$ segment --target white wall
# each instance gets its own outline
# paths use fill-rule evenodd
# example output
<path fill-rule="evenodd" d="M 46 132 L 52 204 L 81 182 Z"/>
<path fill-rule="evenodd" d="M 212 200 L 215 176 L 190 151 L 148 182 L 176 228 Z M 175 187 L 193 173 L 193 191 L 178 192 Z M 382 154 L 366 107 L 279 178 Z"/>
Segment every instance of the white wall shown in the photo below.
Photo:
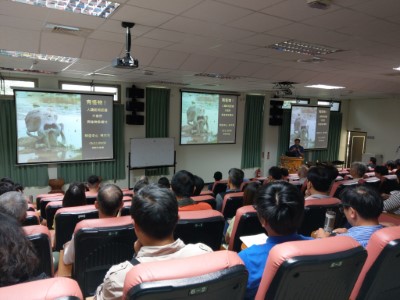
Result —
<path fill-rule="evenodd" d="M 400 145 L 399 125 L 400 99 L 377 100 L 371 99 L 365 99 L 361 100 L 351 100 L 349 106 L 348 129 L 351 130 L 358 130 L 367 132 L 367 136 L 373 136 L 375 139 L 367 138 L 366 145 L 366 153 L 382 154 L 384 163 L 385 161 L 392 159 L 400 158 L 400 153 L 396 153 L 396 151 Z"/>

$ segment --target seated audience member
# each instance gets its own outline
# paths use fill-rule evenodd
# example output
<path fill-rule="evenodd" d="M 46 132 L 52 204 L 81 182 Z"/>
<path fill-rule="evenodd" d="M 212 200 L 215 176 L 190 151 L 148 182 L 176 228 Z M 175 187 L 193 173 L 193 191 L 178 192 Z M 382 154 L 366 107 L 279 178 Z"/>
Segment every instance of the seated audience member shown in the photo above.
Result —
<path fill-rule="evenodd" d="M 24 187 L 19 183 L 15 183 L 14 186 L 14 190 L 18 192 L 23 193 L 24 191 Z"/>
<path fill-rule="evenodd" d="M 301 165 L 297 172 L 297 173 L 299 177 L 299 183 L 303 184 L 307 178 L 308 168 L 306 165 Z"/>
<path fill-rule="evenodd" d="M 378 218 L 382 212 L 383 208 L 383 203 L 378 193 L 374 189 L 367 186 L 357 186 L 355 187 L 348 187 L 342 192 L 341 197 L 344 215 L 345 215 L 347 220 L 352 227 L 350 229 L 340 228 L 333 230 L 334 233 L 345 236 L 350 236 L 358 242 L 364 247 L 366 247 L 371 236 L 374 232 L 384 227 L 379 224 Z M 318 238 L 329 237 L 331 234 L 320 228 L 315 236 Z"/>
<path fill-rule="evenodd" d="M 141 176 L 139 180 L 141 180 L 147 183 L 148 184 L 149 184 L 149 180 L 147 176 L 146 175 L 142 175 L 144 176 Z"/>
<path fill-rule="evenodd" d="M 306 240 L 312 238 L 296 234 L 302 222 L 304 210 L 304 198 L 298 189 L 293 185 L 284 181 L 280 181 L 264 185 L 258 190 L 255 199 L 256 210 L 261 224 L 267 232 L 268 238 L 266 243 L 262 245 L 254 245 L 240 252 L 239 255 L 249 272 L 246 294 L 246 299 L 254 299 L 261 280 L 269 253 L 273 246 L 284 242 L 300 240 Z"/>
<path fill-rule="evenodd" d="M 34 278 L 34 272 L 39 262 L 32 244 L 26 237 L 19 223 L 12 217 L 6 214 L 0 213 L 0 287 L 3 287 L 37 279 L 41 279 L 46 277 L 43 273 Z"/>
<path fill-rule="evenodd" d="M 168 190 L 171 186 L 170 187 L 170 182 L 168 178 L 166 177 L 161 177 L 158 181 L 158 185 L 163 188 L 168 188 Z"/>
<path fill-rule="evenodd" d="M 196 175 L 194 175 L 194 179 L 195 187 L 193 194 L 193 196 L 198 196 L 200 195 L 202 190 L 203 190 L 205 183 L 204 185 L 204 180 L 200 177 Z"/>
<path fill-rule="evenodd" d="M 364 176 L 367 171 L 367 168 L 365 164 L 361 162 L 353 162 L 350 167 L 349 173 L 353 180 L 358 180 L 363 179 Z"/>
<path fill-rule="evenodd" d="M 253 205 L 254 203 L 255 196 L 257 191 L 261 185 L 257 180 L 246 185 L 243 196 L 243 206 L 249 205 Z M 225 236 L 225 240 L 228 245 L 229 243 L 230 237 L 232 233 L 233 227 L 235 220 L 235 216 L 229 221 L 229 225 L 226 232 Z"/>
<path fill-rule="evenodd" d="M 121 190 L 118 186 L 111 184 L 107 184 L 102 187 L 99 191 L 95 202 L 95 206 L 98 210 L 99 214 L 99 218 L 109 218 L 116 217 L 120 210 L 123 205 L 123 194 Z M 67 242 L 64 246 L 64 251 L 63 262 L 66 264 L 70 264 L 74 263 L 75 257 L 74 236 L 72 236 L 71 241 Z"/>
<path fill-rule="evenodd" d="M 369 163 L 368 163 L 367 167 L 370 169 L 374 169 L 376 166 L 376 158 L 374 157 L 370 157 Z"/>
<path fill-rule="evenodd" d="M 65 207 L 71 207 L 85 205 L 87 204 L 86 199 L 85 191 L 85 187 L 84 184 L 80 183 L 71 183 L 64 196 L 62 202 L 62 206 Z"/>
<path fill-rule="evenodd" d="M 133 192 L 135 193 L 139 191 L 139 190 L 145 186 L 147 186 L 149 184 L 148 181 L 142 179 L 138 181 L 137 181 L 133 188 Z"/>
<path fill-rule="evenodd" d="M 399 185 L 398 190 L 394 191 L 391 192 L 391 195 L 387 195 L 387 199 L 383 202 L 384 207 L 383 210 L 391 213 L 400 214 L 400 187 Z M 397 180 L 397 181 L 400 186 L 400 170 L 399 168 L 396 172 Z"/>
<path fill-rule="evenodd" d="M 222 180 L 222 173 L 220 171 L 216 171 L 213 176 L 214 180 L 214 183 L 213 183 L 210 183 L 208 186 L 208 190 L 212 191 L 213 187 L 213 186 L 215 182 L 217 182 L 221 180 Z"/>
<path fill-rule="evenodd" d="M 387 161 L 385 165 L 388 169 L 390 171 L 396 171 L 396 163 L 392 160 L 388 160 L 390 161 Z"/>
<path fill-rule="evenodd" d="M 9 183 L 4 181 L 5 182 L 0 182 L 0 195 L 1 195 L 8 192 L 13 191 L 14 191 L 14 184 Z"/>
<path fill-rule="evenodd" d="M 195 187 L 194 177 L 193 174 L 185 170 L 181 170 L 176 173 L 173 177 L 171 181 L 171 186 L 172 190 L 175 194 L 178 204 L 180 211 L 189 211 L 202 210 L 213 209 L 208 203 L 202 202 L 197 203 L 192 199 L 190 198 L 193 194 Z"/>
<path fill-rule="evenodd" d="M 216 196 L 216 210 L 220 211 L 222 210 L 223 200 L 225 195 L 231 193 L 240 192 L 241 190 L 241 185 L 244 179 L 244 173 L 242 170 L 235 168 L 231 168 L 228 173 L 227 188 L 226 192 L 220 193 Z"/>
<path fill-rule="evenodd" d="M 15 191 L 11 191 L 5 193 L 0 196 L 0 212 L 11 216 L 17 220 L 21 224 L 23 223 L 26 217 L 27 213 L 28 205 L 26 200 L 24 196 L 19 192 Z"/>
<path fill-rule="evenodd" d="M 379 165 L 374 168 L 375 173 L 375 176 L 379 179 L 380 179 L 379 193 L 384 197 L 386 196 L 381 194 L 386 194 L 386 195 L 390 194 L 391 191 L 396 190 L 398 189 L 398 185 L 397 181 L 388 179 L 384 176 L 389 175 L 389 173 L 387 168 L 388 167 Z"/>
<path fill-rule="evenodd" d="M 101 178 L 99 176 L 95 175 L 92 175 L 88 178 L 87 183 L 88 190 L 86 194 L 89 195 L 97 195 L 98 191 L 99 191 L 101 182 Z"/>
<path fill-rule="evenodd" d="M 105 276 L 103 283 L 97 289 L 94 299 L 122 299 L 123 287 L 126 274 L 132 269 L 134 265 L 140 263 L 188 257 L 207 253 L 212 251 L 209 247 L 203 244 L 190 244 L 186 245 L 179 239 L 175 240 L 173 236 L 174 230 L 179 218 L 177 201 L 172 191 L 155 185 L 148 185 L 140 190 L 134 197 L 132 201 L 131 214 L 135 224 L 134 229 L 138 239 L 134 245 L 135 255 L 131 262 L 127 261 L 115 266 L 111 267 Z"/>
<path fill-rule="evenodd" d="M 332 166 L 314 166 L 309 169 L 307 175 L 307 185 L 306 196 L 307 196 L 305 200 L 316 199 L 329 198 L 330 189 L 338 174 L 338 172 L 336 168 Z"/>
<path fill-rule="evenodd" d="M 289 173 L 288 169 L 285 168 L 281 168 L 282 180 L 287 181 L 289 181 Z"/>
<path fill-rule="evenodd" d="M 268 176 L 266 180 L 265 179 L 264 184 L 270 183 L 276 181 L 281 181 L 282 179 L 282 172 L 281 168 L 280 168 L 276 166 L 272 166 L 268 171 Z"/>

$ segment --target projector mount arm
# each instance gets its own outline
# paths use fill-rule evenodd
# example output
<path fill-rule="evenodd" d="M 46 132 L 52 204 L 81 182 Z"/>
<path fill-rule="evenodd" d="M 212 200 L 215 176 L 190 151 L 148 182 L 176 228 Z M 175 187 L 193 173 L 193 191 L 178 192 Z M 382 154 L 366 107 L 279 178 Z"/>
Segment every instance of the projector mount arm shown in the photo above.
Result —
<path fill-rule="evenodd" d="M 135 24 L 136 23 L 126 22 L 122 22 L 122 27 L 126 28 L 126 55 L 125 57 L 128 61 L 131 60 L 131 53 L 130 55 L 131 49 L 131 35 L 130 30 Z"/>

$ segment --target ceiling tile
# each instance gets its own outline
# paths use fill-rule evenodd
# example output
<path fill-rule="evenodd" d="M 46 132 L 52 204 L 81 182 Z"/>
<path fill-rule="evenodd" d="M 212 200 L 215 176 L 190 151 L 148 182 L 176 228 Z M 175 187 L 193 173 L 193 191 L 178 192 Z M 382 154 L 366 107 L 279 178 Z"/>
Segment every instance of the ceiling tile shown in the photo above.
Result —
<path fill-rule="evenodd" d="M 96 29 L 104 22 L 103 18 L 91 16 L 69 12 L 61 11 L 53 9 L 49 9 L 49 13 L 47 18 L 47 22 L 55 24 L 75 27 L 91 29 Z"/>
<path fill-rule="evenodd" d="M 110 20 L 106 20 L 103 24 L 99 26 L 98 30 L 110 32 L 114 33 L 123 34 L 125 35 L 126 31 L 126 29 L 122 27 L 121 21 L 114 20 L 108 19 Z M 155 27 L 146 26 L 139 24 L 135 24 L 135 26 L 130 30 L 133 37 L 136 36 L 140 36 L 146 33 L 154 28 Z"/>
<path fill-rule="evenodd" d="M 39 31 L 27 30 L 12 28 L 1 26 L 0 29 L 0 49 L 10 50 L 15 51 L 24 51 L 34 53 L 39 53 L 39 47 L 40 33 Z"/>
<path fill-rule="evenodd" d="M 85 59 L 107 61 L 111 62 L 111 61 L 120 55 L 121 49 L 125 47 L 122 43 L 118 43 L 107 41 L 98 40 L 92 39 L 87 39 L 84 46 L 81 58 Z"/>
<path fill-rule="evenodd" d="M 182 70 L 196 72 L 205 72 L 210 64 L 217 58 L 208 56 L 193 54 L 192 54 L 187 59 L 181 66 L 180 69 Z"/>
<path fill-rule="evenodd" d="M 246 30 L 249 30 L 253 32 L 263 32 L 267 31 L 290 24 L 291 21 L 286 20 L 272 16 L 260 13 L 253 13 L 230 23 L 227 25 L 231 26 Z"/>
<path fill-rule="evenodd" d="M 160 52 L 159 52 L 151 63 L 151 66 L 156 67 L 163 68 L 167 68 L 175 70 L 179 69 L 182 64 L 186 59 L 189 55 L 186 53 L 174 51 L 164 50 L 160 50 Z"/>
<path fill-rule="evenodd" d="M 189 37 L 189 35 L 179 32 L 157 28 L 150 31 L 143 36 L 147 38 L 162 40 L 163 41 L 177 42 L 180 42 L 184 40 Z"/>
<path fill-rule="evenodd" d="M 396 0 L 373 0 L 371 1 L 367 1 L 363 3 L 359 3 L 356 5 L 352 6 L 352 10 L 353 9 L 357 11 L 365 13 L 371 16 L 375 16 L 377 17 L 384 18 L 388 16 L 394 15 L 393 11 L 398 13 L 400 10 L 400 1 Z"/>
<path fill-rule="evenodd" d="M 242 7 L 253 10 L 258 11 L 266 7 L 270 6 L 279 2 L 284 1 L 282 0 L 245 0 L 247 1 L 239 0 L 216 0 L 219 2 L 226 3 L 240 7 Z"/>
<path fill-rule="evenodd" d="M 238 61 L 220 58 L 216 60 L 209 66 L 209 67 L 206 72 L 209 73 L 223 74 L 227 74 L 237 67 L 239 63 Z"/>
<path fill-rule="evenodd" d="M 139 37 L 132 40 L 132 44 L 134 44 L 139 46 L 157 48 L 163 48 L 168 46 L 172 44 L 172 42 L 169 42 L 161 40 L 151 39 L 144 37 Z"/>
<path fill-rule="evenodd" d="M 40 53 L 46 54 L 50 54 L 64 56 L 79 58 L 80 57 L 84 42 L 84 38 L 74 36 L 65 34 L 59 34 L 47 32 L 43 32 L 41 36 Z"/>
<path fill-rule="evenodd" d="M 234 69 L 229 73 L 230 75 L 241 76 L 245 77 L 250 76 L 254 73 L 261 69 L 263 66 L 257 63 L 245 62 L 246 63 L 241 63 Z"/>
<path fill-rule="evenodd" d="M 153 10 L 165 12 L 173 14 L 180 14 L 185 11 L 189 9 L 204 0 L 167 0 L 169 1 L 161 0 L 131 0 L 127 3 L 130 5 L 136 6 Z"/>

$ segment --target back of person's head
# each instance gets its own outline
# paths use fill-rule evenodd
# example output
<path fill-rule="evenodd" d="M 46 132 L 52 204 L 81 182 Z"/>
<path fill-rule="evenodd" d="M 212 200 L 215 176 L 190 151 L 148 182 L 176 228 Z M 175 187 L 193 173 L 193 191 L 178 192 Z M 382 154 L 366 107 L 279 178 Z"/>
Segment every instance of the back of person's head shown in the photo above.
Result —
<path fill-rule="evenodd" d="M 400 159 L 396 159 L 395 162 L 397 170 L 398 169 L 400 169 Z"/>
<path fill-rule="evenodd" d="M 28 205 L 26 200 L 22 193 L 15 191 L 11 191 L 5 193 L 0 196 L 0 212 L 1 212 L 10 216 L 14 217 L 17 221 L 21 223 L 25 220 L 27 212 Z"/>
<path fill-rule="evenodd" d="M 193 194 L 193 196 L 198 196 L 201 194 L 202 188 L 203 190 L 205 183 L 204 185 L 204 180 L 200 177 L 196 175 L 194 175 L 194 179 L 195 187 Z"/>
<path fill-rule="evenodd" d="M 113 184 L 105 184 L 99 191 L 97 197 L 97 203 L 99 211 L 105 215 L 111 217 L 115 217 L 118 213 L 123 204 L 123 193 L 121 189 L 117 186 Z"/>
<path fill-rule="evenodd" d="M 281 171 L 282 177 L 288 177 L 289 176 L 289 172 L 287 168 L 283 168 L 282 166 Z"/>
<path fill-rule="evenodd" d="M 219 181 L 222 180 L 222 172 L 218 171 L 215 172 L 213 177 L 215 181 Z"/>
<path fill-rule="evenodd" d="M 266 221 L 273 231 L 280 235 L 287 235 L 295 233 L 301 225 L 304 211 L 304 198 L 297 187 L 285 181 L 277 181 L 264 185 L 258 190 L 255 201 L 257 211 L 259 218 L 263 219 Z"/>
<path fill-rule="evenodd" d="M 8 182 L 0 182 L 0 195 L 1 195 L 8 192 L 13 191 L 14 191 L 14 185 Z"/>
<path fill-rule="evenodd" d="M 379 176 L 384 176 L 389 174 L 388 168 L 386 166 L 378 165 L 376 167 L 375 165 L 374 171 L 375 173 L 381 175 Z"/>
<path fill-rule="evenodd" d="M 96 175 L 92 175 L 88 178 L 87 182 L 89 186 L 90 187 L 94 187 L 100 184 L 101 180 L 102 179 L 98 176 Z"/>
<path fill-rule="evenodd" d="M 147 186 L 149 184 L 148 181 L 142 179 L 137 182 L 136 183 L 133 188 L 134 193 L 138 192 L 139 190 L 145 186 Z"/>
<path fill-rule="evenodd" d="M 244 173 L 241 169 L 235 168 L 231 168 L 228 173 L 228 177 L 231 184 L 238 189 L 241 185 L 244 179 Z"/>
<path fill-rule="evenodd" d="M 141 176 L 139 180 L 143 180 L 144 181 L 148 184 L 149 184 L 149 179 L 146 175 L 142 175 L 144 176 Z"/>
<path fill-rule="evenodd" d="M 193 174 L 185 170 L 181 170 L 176 173 L 173 177 L 171 181 L 171 187 L 177 197 L 183 197 L 188 198 L 192 196 L 194 189 L 194 178 Z"/>
<path fill-rule="evenodd" d="M 85 205 L 87 204 L 85 192 L 85 188 L 84 184 L 80 183 L 71 183 L 68 188 L 63 198 L 62 203 L 63 207 L 71 207 Z"/>
<path fill-rule="evenodd" d="M 24 187 L 19 183 L 15 183 L 14 185 L 14 189 L 15 191 L 23 193 L 24 189 Z"/>
<path fill-rule="evenodd" d="M 307 175 L 307 179 L 312 185 L 315 190 L 321 192 L 328 192 L 335 178 L 333 170 L 331 170 L 332 167 L 330 168 L 326 166 L 314 166 L 309 169 Z"/>
<path fill-rule="evenodd" d="M 14 181 L 10 178 L 6 177 L 4 177 L 0 179 L 0 182 L 3 182 L 8 183 L 12 185 L 14 185 Z"/>
<path fill-rule="evenodd" d="M 161 187 L 170 189 L 168 188 L 172 187 L 170 186 L 170 182 L 168 178 L 166 177 L 161 177 L 158 181 L 158 185 Z"/>
<path fill-rule="evenodd" d="M 254 203 L 255 197 L 257 193 L 257 192 L 261 185 L 259 181 L 253 181 L 249 183 L 246 186 L 244 190 L 243 197 L 243 205 L 253 205 Z"/>
<path fill-rule="evenodd" d="M 383 202 L 379 194 L 375 189 L 364 185 L 359 186 L 345 188 L 341 194 L 340 198 L 344 207 L 351 207 L 364 219 L 369 220 L 373 220 L 379 217 L 383 210 Z"/>
<path fill-rule="evenodd" d="M 282 172 L 281 168 L 277 167 L 278 166 L 275 166 L 271 167 L 268 171 L 268 175 L 272 177 L 272 179 L 277 180 L 281 180 L 282 178 Z"/>
<path fill-rule="evenodd" d="M 386 162 L 386 167 L 389 169 L 387 170 L 392 170 L 396 169 L 396 165 L 394 161 L 392 160 L 390 160 Z"/>
<path fill-rule="evenodd" d="M 297 173 L 299 177 L 300 178 L 305 178 L 307 177 L 308 167 L 305 165 L 301 165 L 297 172 Z"/>
<path fill-rule="evenodd" d="M 12 285 L 29 280 L 34 274 L 34 272 L 39 262 L 32 244 L 26 237 L 20 224 L 12 217 L 6 214 L 0 213 L 0 287 Z"/>
<path fill-rule="evenodd" d="M 170 189 L 162 188 L 152 184 L 141 189 L 138 193 L 133 196 L 132 204 L 130 212 L 136 226 L 140 228 L 141 231 L 149 237 L 158 240 L 162 240 L 172 235 L 178 220 L 178 203 L 174 194 Z"/>
<path fill-rule="evenodd" d="M 370 162 L 375 165 L 376 165 L 376 158 L 374 157 L 370 157 Z"/>
<path fill-rule="evenodd" d="M 353 162 L 351 165 L 350 169 L 352 170 L 357 174 L 358 178 L 362 178 L 365 174 L 367 172 L 367 168 L 365 164 L 361 162 Z"/>

